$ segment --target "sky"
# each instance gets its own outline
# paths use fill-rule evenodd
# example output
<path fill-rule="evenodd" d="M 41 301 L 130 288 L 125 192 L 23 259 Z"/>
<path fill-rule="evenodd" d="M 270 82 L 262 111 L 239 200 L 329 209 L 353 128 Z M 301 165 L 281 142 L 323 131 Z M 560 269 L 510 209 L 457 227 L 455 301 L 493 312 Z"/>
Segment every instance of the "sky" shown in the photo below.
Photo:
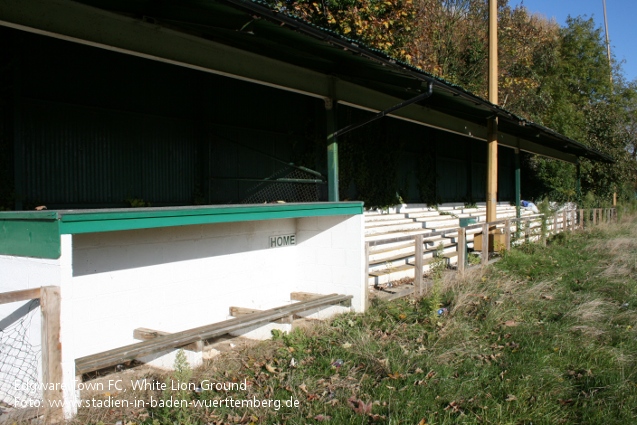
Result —
<path fill-rule="evenodd" d="M 637 80 L 637 0 L 606 0 L 607 15 L 610 39 L 611 52 L 618 61 L 624 61 L 622 68 L 627 81 Z M 532 13 L 539 13 L 549 18 L 554 18 L 558 24 L 565 27 L 566 19 L 569 15 L 573 17 L 580 16 L 592 17 L 597 27 L 604 27 L 603 0 L 508 0 L 511 6 L 522 4 Z"/>

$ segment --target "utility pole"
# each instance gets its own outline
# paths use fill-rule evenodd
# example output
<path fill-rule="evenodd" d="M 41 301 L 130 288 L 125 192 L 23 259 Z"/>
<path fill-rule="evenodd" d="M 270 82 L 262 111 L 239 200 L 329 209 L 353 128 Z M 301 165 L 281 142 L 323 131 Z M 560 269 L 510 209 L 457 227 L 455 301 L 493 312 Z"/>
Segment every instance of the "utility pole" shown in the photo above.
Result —
<path fill-rule="evenodd" d="M 611 88 L 613 83 L 612 73 L 611 54 L 609 34 L 608 29 L 608 24 L 606 6 L 606 0 L 602 0 L 603 2 L 604 23 L 605 25 L 605 34 L 607 49 L 607 54 L 609 66 L 610 74 L 610 78 Z"/>
<path fill-rule="evenodd" d="M 488 118 L 487 129 L 488 156 L 487 159 L 487 198 L 486 202 L 487 212 L 487 222 L 491 222 L 497 219 L 496 209 L 497 205 L 498 173 L 498 159 L 497 155 L 498 145 L 497 141 L 498 127 L 498 121 L 497 116 Z M 498 17 L 497 0 L 489 0 L 489 88 L 489 101 L 494 104 L 498 104 L 498 41 L 497 37 L 498 25 Z"/>

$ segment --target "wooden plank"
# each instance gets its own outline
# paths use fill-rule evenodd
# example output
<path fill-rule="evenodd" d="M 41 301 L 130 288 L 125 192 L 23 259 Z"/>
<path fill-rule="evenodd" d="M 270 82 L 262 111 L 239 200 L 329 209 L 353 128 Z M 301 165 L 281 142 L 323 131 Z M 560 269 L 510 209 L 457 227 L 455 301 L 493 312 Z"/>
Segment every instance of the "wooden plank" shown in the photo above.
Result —
<path fill-rule="evenodd" d="M 0 304 L 3 304 L 40 298 L 41 294 L 41 288 L 32 288 L 30 289 L 22 290 L 0 293 Z"/>
<path fill-rule="evenodd" d="M 530 242 L 530 228 L 531 224 L 530 219 L 528 216 L 525 221 L 525 242 Z"/>
<path fill-rule="evenodd" d="M 563 231 L 567 231 L 568 229 L 567 213 L 566 208 L 563 212 L 563 226 L 562 224 Z"/>
<path fill-rule="evenodd" d="M 465 272 L 465 267 L 467 259 L 466 258 L 466 228 L 458 228 L 458 241 L 457 245 L 458 259 L 458 272 L 462 274 Z"/>
<path fill-rule="evenodd" d="M 369 303 L 369 289 L 368 285 L 369 279 L 369 266 L 370 250 L 370 246 L 369 242 L 365 242 L 365 250 L 364 254 L 365 264 L 363 272 L 363 283 L 364 287 L 363 306 L 363 311 L 367 311 Z"/>
<path fill-rule="evenodd" d="M 481 255 L 482 265 L 486 265 L 488 262 L 488 244 L 489 240 L 488 227 L 488 223 L 484 223 L 482 227 L 482 238 Z"/>
<path fill-rule="evenodd" d="M 263 310 L 248 308 L 231 306 L 229 309 L 229 315 L 233 317 L 242 317 L 251 314 L 262 312 Z M 284 324 L 291 324 L 295 318 L 292 316 L 288 316 L 283 318 L 275 320 L 271 323 Z"/>
<path fill-rule="evenodd" d="M 423 293 L 423 266 L 424 268 L 423 259 L 424 252 L 423 247 L 423 235 L 420 234 L 415 236 L 415 269 L 414 288 L 415 286 L 414 294 L 417 296 L 421 296 Z"/>
<path fill-rule="evenodd" d="M 506 220 L 505 225 L 505 250 L 509 251 L 511 248 L 511 224 L 510 220 Z"/>
<path fill-rule="evenodd" d="M 167 332 L 154 330 L 146 328 L 138 328 L 133 331 L 133 337 L 138 340 L 143 341 L 151 340 L 160 336 L 171 335 Z M 195 352 L 199 352 L 203 351 L 203 341 L 197 341 L 187 345 L 180 347 L 170 347 L 173 348 L 181 348 L 185 350 Z"/>
<path fill-rule="evenodd" d="M 324 295 L 314 293 L 302 292 L 292 292 L 290 295 L 290 300 L 297 301 L 302 301 L 300 302 L 307 301 L 317 299 L 323 296 Z"/>
<path fill-rule="evenodd" d="M 46 409 L 44 423 L 54 423 L 61 422 L 64 418 L 63 407 L 61 403 L 63 402 L 63 389 L 62 350 L 60 336 L 61 325 L 60 324 L 60 287 L 52 286 L 41 287 L 40 299 L 41 311 L 42 315 L 41 326 L 42 368 L 42 381 L 45 386 L 43 393 L 43 399 L 46 406 L 50 406 L 55 403 L 59 403 L 59 407 L 53 407 Z"/>
<path fill-rule="evenodd" d="M 199 340 L 206 340 L 250 327 L 264 324 L 283 317 L 328 305 L 338 304 L 352 299 L 352 295 L 330 294 L 311 300 L 292 304 L 267 310 L 240 318 L 203 326 L 155 338 L 151 340 L 138 343 L 83 357 L 75 360 L 76 374 L 82 374 L 123 363 L 141 357 L 160 352 L 172 347 L 183 346 Z"/>

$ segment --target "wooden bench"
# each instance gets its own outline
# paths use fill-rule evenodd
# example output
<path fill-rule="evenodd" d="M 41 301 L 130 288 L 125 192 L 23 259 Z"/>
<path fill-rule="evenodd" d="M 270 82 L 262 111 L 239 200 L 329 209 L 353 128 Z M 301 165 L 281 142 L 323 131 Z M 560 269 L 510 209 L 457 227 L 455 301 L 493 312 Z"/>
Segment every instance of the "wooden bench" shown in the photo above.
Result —
<path fill-rule="evenodd" d="M 158 353 L 168 349 L 182 347 L 196 342 L 210 339 L 253 326 L 263 325 L 276 320 L 306 311 L 330 305 L 334 305 L 351 302 L 352 296 L 339 294 L 321 295 L 308 294 L 307 300 L 251 314 L 243 315 L 242 317 L 179 332 L 158 336 L 152 339 L 99 353 L 75 359 L 76 375 L 80 375 L 121 364 L 142 357 Z"/>

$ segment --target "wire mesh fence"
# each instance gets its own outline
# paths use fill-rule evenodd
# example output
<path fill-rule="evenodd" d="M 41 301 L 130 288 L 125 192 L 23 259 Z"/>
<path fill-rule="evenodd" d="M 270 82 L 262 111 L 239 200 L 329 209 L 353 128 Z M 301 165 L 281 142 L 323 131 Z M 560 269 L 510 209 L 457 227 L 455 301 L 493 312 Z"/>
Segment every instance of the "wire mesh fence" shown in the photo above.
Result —
<path fill-rule="evenodd" d="M 41 359 L 41 345 L 31 343 L 30 335 L 35 318 L 40 316 L 39 300 L 35 299 L 28 302 L 11 314 L 0 321 L 0 400 L 5 406 L 14 407 L 38 401 L 42 399 L 40 388 L 39 372 Z"/>
<path fill-rule="evenodd" d="M 320 174 L 308 169 L 294 166 L 288 166 L 256 184 L 247 190 L 243 203 L 269 203 L 282 201 L 285 202 L 317 202 L 321 200 L 321 194 L 327 184 L 320 178 Z"/>

